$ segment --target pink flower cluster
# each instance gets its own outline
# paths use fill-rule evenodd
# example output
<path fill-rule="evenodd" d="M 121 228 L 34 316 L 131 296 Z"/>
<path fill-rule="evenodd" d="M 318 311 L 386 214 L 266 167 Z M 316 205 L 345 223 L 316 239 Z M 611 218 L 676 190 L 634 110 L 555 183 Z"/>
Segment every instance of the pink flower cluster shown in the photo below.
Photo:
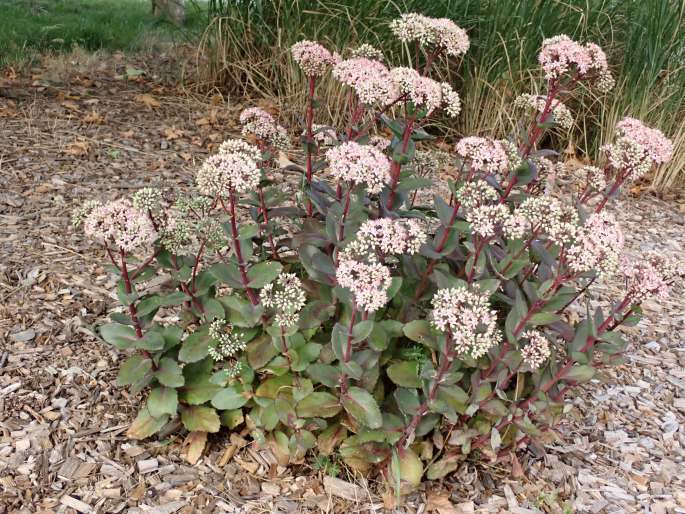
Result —
<path fill-rule="evenodd" d="M 402 219 L 381 218 L 374 220 L 368 220 L 361 225 L 357 233 L 357 239 L 363 245 L 379 250 L 386 255 L 416 254 L 427 239 L 427 235 L 421 222 L 416 219 Z"/>
<path fill-rule="evenodd" d="M 502 337 L 497 327 L 497 312 L 491 308 L 488 296 L 462 288 L 439 289 L 433 297 L 432 302 L 433 309 L 432 316 L 432 323 L 437 329 L 450 335 L 458 354 L 468 355 L 475 359 L 485 355 L 490 348 L 500 343 Z"/>
<path fill-rule="evenodd" d="M 387 67 L 381 62 L 362 57 L 340 61 L 333 69 L 333 76 L 340 82 L 354 90 L 362 104 L 367 105 L 380 104 L 384 105 L 392 102 L 400 95 Z"/>
<path fill-rule="evenodd" d="M 85 219 L 84 224 L 84 231 L 87 236 L 92 237 L 125 252 L 132 252 L 139 248 L 151 245 L 157 237 L 156 231 L 147 214 L 135 208 L 128 199 L 119 199 L 100 206 L 95 207 Z"/>
<path fill-rule="evenodd" d="M 624 236 L 620 226 L 612 214 L 605 211 L 601 211 L 590 216 L 579 230 L 575 241 L 567 250 L 567 261 L 570 269 L 574 272 L 579 274 L 595 269 L 602 273 L 614 273 L 619 265 L 619 259 L 624 247 Z"/>
<path fill-rule="evenodd" d="M 260 150 L 255 149 L 248 152 L 240 151 L 224 152 L 208 157 L 197 173 L 196 180 L 197 186 L 201 193 L 210 196 L 226 196 L 232 192 L 245 193 L 256 190 L 262 176 L 253 155 Z"/>
<path fill-rule="evenodd" d="M 359 144 L 350 140 L 327 151 L 326 155 L 332 175 L 339 181 L 349 182 L 354 185 L 364 185 L 369 193 L 378 193 L 389 180 L 391 163 L 383 152 L 372 146 Z"/>
<path fill-rule="evenodd" d="M 577 79 L 582 79 L 594 77 L 598 78 L 598 86 L 604 90 L 610 89 L 614 82 L 608 69 L 606 55 L 598 45 L 591 43 L 584 45 L 574 41 L 564 34 L 543 40 L 542 48 L 538 58 L 548 80 L 557 80 L 566 75 L 576 75 Z"/>
<path fill-rule="evenodd" d="M 449 84 L 435 81 L 427 77 L 421 76 L 418 72 L 411 68 L 405 67 L 392 68 L 390 72 L 392 78 L 395 82 L 400 93 L 407 96 L 410 101 L 416 106 L 426 110 L 428 115 L 439 107 L 444 106 L 447 114 L 452 117 L 456 117 L 461 112 L 461 102 L 459 96 L 452 88 Z"/>
<path fill-rule="evenodd" d="M 351 291 L 358 308 L 368 312 L 374 312 L 383 307 L 389 300 L 387 292 L 393 282 L 388 268 L 372 259 L 367 261 L 353 256 L 346 252 L 341 252 L 339 262 L 336 271 L 336 278 L 338 285 Z"/>
<path fill-rule="evenodd" d="M 535 232 L 539 235 L 546 234 L 550 241 L 560 245 L 571 243 L 576 236 L 578 229 L 578 219 L 577 212 L 572 208 L 563 204 L 556 198 L 545 196 L 534 196 L 527 199 L 514 211 L 513 216 L 520 224 L 524 219 L 528 229 Z"/>
<path fill-rule="evenodd" d="M 638 259 L 630 259 L 624 256 L 620 262 L 620 271 L 624 275 L 629 296 L 634 303 L 638 304 L 652 296 L 662 300 L 666 298 L 674 281 L 683 276 L 682 264 L 672 258 L 655 253 L 651 253 Z"/>
<path fill-rule="evenodd" d="M 664 164 L 672 159 L 673 151 L 673 144 L 660 130 L 651 128 L 645 125 L 640 121 L 634 118 L 626 117 L 616 125 L 619 136 L 624 137 L 633 141 L 644 148 L 652 162 L 656 165 Z"/>
<path fill-rule="evenodd" d="M 573 126 L 573 117 L 569 109 L 560 100 L 553 99 L 550 105 L 553 121 L 562 128 L 568 130 Z M 538 113 L 543 113 L 547 99 L 544 95 L 521 94 L 514 101 L 515 108 L 531 108 Z"/>
<path fill-rule="evenodd" d="M 405 42 L 417 41 L 422 45 L 444 49 L 448 55 L 456 56 L 464 54 L 468 50 L 470 43 L 466 32 L 452 21 L 446 18 L 432 18 L 414 13 L 407 13 L 390 23 L 390 29 L 400 41 Z"/>
<path fill-rule="evenodd" d="M 243 110 L 240 116 L 240 122 L 243 126 L 242 131 L 242 136 L 252 135 L 256 138 L 278 149 L 284 149 L 288 147 L 288 135 L 286 129 L 278 124 L 274 119 L 272 115 L 259 108 L 254 107 Z"/>
<path fill-rule="evenodd" d="M 469 164 L 471 170 L 488 174 L 505 173 L 508 168 L 509 162 L 507 150 L 501 142 L 492 139 L 474 136 L 470 136 L 461 139 L 456 145 L 455 149 L 457 154 L 465 161 Z"/>
<path fill-rule="evenodd" d="M 309 77 L 317 77 L 323 75 L 329 66 L 334 65 L 341 59 L 337 54 L 333 54 L 317 42 L 304 40 L 294 44 L 291 48 L 291 52 L 293 57 L 305 74 Z"/>
<path fill-rule="evenodd" d="M 262 161 L 262 153 L 259 148 L 246 142 L 241 139 L 228 139 L 219 146 L 218 153 L 221 154 L 226 154 L 241 153 L 245 155 L 256 162 Z"/>

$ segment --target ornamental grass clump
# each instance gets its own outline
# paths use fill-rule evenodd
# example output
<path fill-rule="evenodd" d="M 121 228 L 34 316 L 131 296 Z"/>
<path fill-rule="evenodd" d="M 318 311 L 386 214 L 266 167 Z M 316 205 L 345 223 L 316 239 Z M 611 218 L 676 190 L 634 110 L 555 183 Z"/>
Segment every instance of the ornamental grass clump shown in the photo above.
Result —
<path fill-rule="evenodd" d="M 469 47 L 467 34 L 451 21 L 410 14 L 392 23 L 391 29 L 412 54 L 411 66 L 391 67 L 374 47 L 356 49 L 346 61 L 314 41 L 293 45 L 292 56 L 306 74 L 309 99 L 303 126 L 286 131 L 271 114 L 250 107 L 239 117 L 247 141 L 228 140 L 198 168 L 193 190 L 163 194 L 150 188 L 105 204 L 90 201 L 75 211 L 74 222 L 102 245 L 119 280 L 117 292 L 126 312 L 113 312 L 99 334 L 126 355 L 117 382 L 146 398 L 128 433 L 134 439 L 150 437 L 179 418 L 194 442 L 225 427 L 250 433 L 256 445 L 269 447 L 281 464 L 301 462 L 308 454 L 330 456 L 356 470 L 380 474 L 399 494 L 426 478 L 443 478 L 468 458 L 504 460 L 526 445 L 539 445 L 562 415 L 568 391 L 592 379 L 602 367 L 620 363 L 628 348 L 619 327 L 637 323 L 641 303 L 650 297 L 663 298 L 683 269 L 663 254 L 634 259 L 626 254 L 620 225 L 606 207 L 623 186 L 671 158 L 673 146 L 663 134 L 629 117 L 617 124 L 615 141 L 604 147 L 595 164 L 576 169 L 581 190 L 552 197 L 549 185 L 559 164 L 557 152 L 541 147 L 547 131 L 566 127 L 571 115 L 563 102 L 576 93 L 579 83 L 605 91 L 613 82 L 602 50 L 561 35 L 545 41 L 539 58 L 546 80 L 545 94 L 516 100 L 520 130 L 505 140 L 470 135 L 458 141 L 451 152 L 431 153 L 429 126 L 438 112 L 456 116 L 461 102 L 451 86 L 428 77 L 435 66 L 459 58 Z M 343 128 L 324 124 L 325 98 L 316 97 L 317 80 L 328 72 L 348 87 L 349 120 Z M 301 161 L 294 154 L 285 170 L 302 176 L 292 197 L 272 182 L 278 154 L 297 133 L 304 148 Z M 589 306 L 588 290 L 597 279 L 624 281 L 624 294 L 603 308 Z M 428 205 L 416 192 L 436 185 L 436 176 L 447 169 L 446 195 L 435 194 Z"/>

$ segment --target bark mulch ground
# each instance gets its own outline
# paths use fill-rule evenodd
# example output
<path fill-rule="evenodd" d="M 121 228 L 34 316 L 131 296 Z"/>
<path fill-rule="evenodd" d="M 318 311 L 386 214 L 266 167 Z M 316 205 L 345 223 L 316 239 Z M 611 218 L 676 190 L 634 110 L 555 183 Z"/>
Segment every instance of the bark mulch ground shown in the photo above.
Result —
<path fill-rule="evenodd" d="M 239 434 L 221 433 L 211 438 L 207 453 L 194 467 L 183 461 L 182 436 L 173 433 L 157 441 L 131 442 L 124 435 L 140 400 L 114 385 L 121 355 L 99 339 L 93 330 L 115 304 L 114 282 L 102 267 L 102 255 L 68 225 L 71 209 L 89 198 L 106 198 L 148 185 L 191 185 L 196 164 L 234 130 L 240 105 L 194 101 L 120 60 L 86 75 L 75 75 L 63 83 L 48 83 L 38 70 L 29 80 L 5 79 L 0 88 L 0 512 L 124 512 L 139 513 L 252 512 L 381 512 L 393 502 L 372 483 L 342 472 L 338 479 L 325 477 L 306 464 L 295 469 L 278 468 L 269 452 L 253 447 Z M 465 464 L 450 479 L 426 486 L 396 510 L 403 513 L 538 512 L 685 512 L 685 314 L 682 287 L 668 301 L 647 303 L 645 320 L 628 332 L 634 346 L 625 365 L 606 372 L 568 400 L 569 414 L 544 456 L 521 452 L 522 474 L 513 475 L 508 467 Z M 630 251 L 638 255 L 648 249 L 682 254 L 685 246 L 685 218 L 682 206 L 645 195 L 620 201 L 613 209 L 624 225 Z M 600 303 L 622 285 L 610 281 L 593 288 L 593 301 Z"/>

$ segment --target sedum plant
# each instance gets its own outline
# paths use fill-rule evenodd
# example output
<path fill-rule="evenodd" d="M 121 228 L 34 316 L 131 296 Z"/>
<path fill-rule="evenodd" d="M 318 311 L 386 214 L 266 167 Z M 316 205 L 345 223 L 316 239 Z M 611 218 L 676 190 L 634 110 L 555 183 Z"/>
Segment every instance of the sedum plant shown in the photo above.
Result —
<path fill-rule="evenodd" d="M 469 455 L 495 461 L 528 444 L 536 445 L 559 419 L 569 390 L 592 379 L 600 368 L 619 363 L 628 348 L 619 327 L 637 323 L 641 303 L 650 296 L 664 297 L 681 272 L 671 259 L 658 255 L 627 257 L 620 227 L 605 207 L 623 186 L 670 159 L 673 146 L 662 133 L 628 117 L 617 125 L 615 142 L 605 147 L 596 164 L 571 171 L 580 187 L 555 198 L 550 187 L 562 166 L 555 151 L 543 148 L 549 131 L 567 131 L 573 122 L 564 101 L 580 92 L 579 85 L 609 90 L 613 82 L 602 49 L 559 36 L 546 40 L 538 57 L 546 80 L 545 94 L 520 96 L 512 105 L 520 115 L 519 130 L 506 141 L 471 135 L 458 141 L 452 152 L 431 152 L 429 126 L 435 116 L 458 116 L 461 101 L 450 85 L 430 79 L 431 69 L 468 51 L 468 35 L 451 21 L 408 13 L 392 23 L 392 31 L 407 47 L 411 65 L 389 68 L 379 50 L 364 44 L 344 58 L 314 42 L 302 41 L 291 52 L 307 78 L 309 101 L 300 138 L 304 152 L 281 171 L 301 177 L 295 196 L 273 181 L 279 152 L 287 151 L 289 133 L 270 114 L 252 107 L 241 114 L 244 140 L 227 140 L 197 171 L 195 190 L 165 194 L 149 188 L 103 205 L 91 202 L 76 211 L 73 221 L 104 246 L 122 306 L 100 330 L 101 337 L 128 355 L 119 370 L 118 384 L 147 397 L 127 434 L 136 439 L 150 437 L 178 418 L 192 437 L 239 427 L 252 435 L 255 444 L 269 446 L 282 464 L 301 461 L 310 451 L 317 459 L 332 458 L 359 470 L 380 472 L 397 491 L 449 474 Z M 322 116 L 326 98 L 316 98 L 317 78 L 329 72 L 348 89 L 349 123 L 344 128 L 313 123 Z M 603 308 L 590 309 L 588 291 L 595 280 L 616 275 L 624 282 L 624 295 Z"/>

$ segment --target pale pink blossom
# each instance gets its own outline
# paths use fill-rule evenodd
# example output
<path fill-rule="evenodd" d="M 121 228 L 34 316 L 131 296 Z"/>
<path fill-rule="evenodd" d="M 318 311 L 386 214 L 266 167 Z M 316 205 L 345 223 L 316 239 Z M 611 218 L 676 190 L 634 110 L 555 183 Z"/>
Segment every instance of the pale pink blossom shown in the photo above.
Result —
<path fill-rule="evenodd" d="M 261 178 L 261 174 L 256 161 L 249 155 L 242 152 L 222 153 L 211 156 L 204 162 L 197 174 L 196 179 L 197 186 L 201 193 L 210 196 L 227 196 L 232 191 L 238 193 L 245 193 L 256 190 Z"/>
<path fill-rule="evenodd" d="M 673 143 L 659 130 L 648 127 L 639 120 L 627 116 L 616 125 L 617 130 L 620 136 L 625 137 L 640 145 L 644 148 L 655 165 L 659 165 L 668 162 L 672 158 L 673 152 Z"/>
<path fill-rule="evenodd" d="M 579 231 L 575 241 L 567 250 L 566 256 L 569 267 L 574 273 L 583 273 L 595 269 L 602 273 L 614 273 L 618 267 L 619 258 L 623 250 L 625 242 L 623 232 L 613 215 L 605 211 L 601 211 L 590 216 Z"/>
<path fill-rule="evenodd" d="M 366 261 L 352 257 L 343 251 L 340 255 L 338 266 L 336 270 L 336 279 L 339 286 L 348 289 L 352 292 L 356 306 L 362 310 L 369 312 L 374 312 L 383 307 L 389 300 L 387 292 L 392 283 L 390 271 L 386 266 L 374 261 Z"/>
<path fill-rule="evenodd" d="M 382 62 L 361 57 L 341 61 L 333 68 L 333 76 L 343 84 L 354 89 L 361 103 L 367 105 L 380 104 L 384 105 L 392 102 L 400 95 L 387 67 Z"/>
<path fill-rule="evenodd" d="M 469 39 L 465 31 L 448 18 L 432 18 L 414 13 L 407 13 L 390 23 L 390 29 L 400 41 L 407 43 L 417 41 L 423 46 L 436 47 L 444 50 L 449 55 L 456 56 L 464 54 L 469 48 Z"/>
<path fill-rule="evenodd" d="M 293 57 L 305 74 L 309 77 L 317 77 L 323 75 L 326 71 L 328 67 L 337 63 L 339 58 L 336 54 L 333 54 L 317 42 L 304 40 L 294 44 L 291 48 L 291 52 Z"/>
<path fill-rule="evenodd" d="M 661 300 L 666 299 L 673 283 L 683 275 L 682 263 L 669 256 L 656 253 L 652 253 L 633 259 L 623 256 L 620 261 L 620 270 L 625 279 L 628 295 L 634 303 L 639 303 L 653 296 Z"/>
<path fill-rule="evenodd" d="M 289 142 L 286 129 L 278 124 L 273 117 L 274 116 L 259 108 L 253 107 L 243 110 L 240 116 L 240 123 L 243 125 L 241 134 L 244 136 L 252 135 L 256 138 L 276 148 L 281 149 L 287 148 Z"/>
<path fill-rule="evenodd" d="M 360 225 L 356 238 L 363 243 L 379 250 L 386 255 L 416 254 L 428 238 L 423 224 L 416 219 L 408 218 L 397 219 L 385 218 L 380 218 L 373 220 L 369 220 Z"/>
<path fill-rule="evenodd" d="M 457 353 L 461 355 L 468 355 L 475 359 L 485 355 L 490 348 L 499 344 L 502 338 L 501 334 L 497 327 L 497 311 L 491 308 L 488 296 L 465 288 L 438 289 L 433 297 L 432 302 L 432 323 L 438 330 L 448 333 L 455 347 Z"/>
<path fill-rule="evenodd" d="M 94 238 L 117 249 L 129 252 L 151 245 L 157 237 L 157 233 L 150 219 L 146 213 L 135 208 L 128 199 L 120 199 L 95 207 L 85 219 L 84 224 L 84 231 L 87 236 Z"/>
<path fill-rule="evenodd" d="M 454 117 L 458 115 L 461 109 L 461 102 L 459 96 L 448 83 L 441 83 L 427 77 L 421 76 L 414 68 L 402 67 L 392 68 L 390 72 L 392 78 L 396 83 L 400 93 L 405 96 L 416 106 L 426 110 L 427 115 L 437 109 L 445 105 L 445 110 L 449 116 Z"/>
<path fill-rule="evenodd" d="M 379 193 L 385 184 L 389 182 L 391 165 L 389 159 L 379 150 L 372 146 L 359 144 L 350 140 L 327 151 L 326 155 L 332 175 L 339 181 L 349 182 L 355 185 L 364 185 L 369 193 Z"/>
<path fill-rule="evenodd" d="M 470 165 L 471 170 L 482 172 L 488 174 L 503 173 L 507 171 L 509 163 L 507 151 L 500 141 L 476 136 L 470 136 L 461 139 L 456 145 L 455 149 L 457 154 Z"/>

